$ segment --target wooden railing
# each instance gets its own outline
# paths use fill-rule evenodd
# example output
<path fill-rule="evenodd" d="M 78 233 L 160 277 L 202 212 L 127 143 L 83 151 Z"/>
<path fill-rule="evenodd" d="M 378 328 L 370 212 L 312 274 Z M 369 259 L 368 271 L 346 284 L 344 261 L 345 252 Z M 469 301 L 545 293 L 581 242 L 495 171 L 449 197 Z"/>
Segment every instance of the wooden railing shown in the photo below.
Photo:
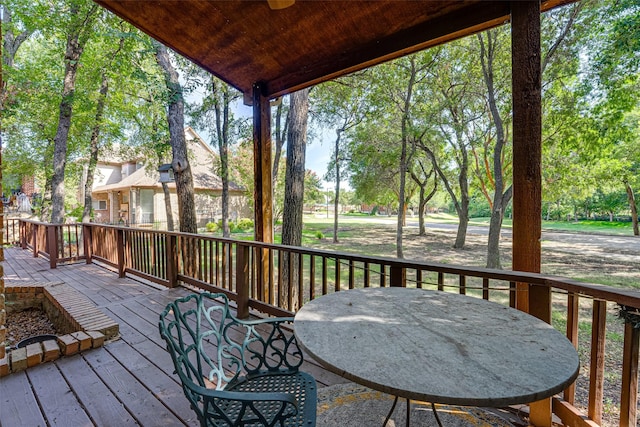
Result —
<path fill-rule="evenodd" d="M 56 268 L 59 263 L 64 263 L 76 261 L 84 258 L 84 252 L 82 232 L 82 224 L 52 224 L 29 220 L 19 220 L 20 237 L 19 242 L 23 249 L 31 249 L 35 257 L 42 255 L 50 261 L 50 268 Z"/>
<path fill-rule="evenodd" d="M 197 235 L 91 224 L 75 225 L 54 225 L 24 221 L 21 225 L 23 247 L 31 246 L 35 254 L 44 254 L 53 260 L 51 247 L 57 248 L 55 260 L 59 262 L 85 258 L 86 262 L 101 261 L 116 268 L 120 276 L 135 275 L 171 288 L 181 282 L 206 290 L 225 293 L 236 300 L 240 317 L 247 315 L 252 308 L 273 315 L 290 315 L 306 302 L 319 296 L 347 289 L 367 287 L 403 286 L 457 292 L 507 305 L 514 306 L 523 283 L 547 288 L 553 292 L 552 318 L 556 327 L 564 329 L 569 340 L 578 348 L 580 341 L 590 340 L 588 354 L 582 355 L 583 374 L 577 383 L 569 387 L 562 396 L 553 399 L 553 412 L 568 426 L 593 426 L 602 424 L 605 382 L 617 377 L 620 399 L 619 426 L 635 426 L 637 418 L 638 360 L 640 330 L 632 327 L 639 324 L 637 314 L 640 309 L 640 292 L 595 284 L 589 284 L 547 275 L 375 257 Z M 616 339 L 616 347 L 621 347 L 621 366 L 605 370 L 605 343 Z M 607 318 L 607 312 L 622 307 L 629 318 L 635 318 L 636 322 L 627 322 L 622 326 Z M 69 241 L 79 242 L 80 235 L 85 245 L 76 244 L 78 253 L 70 255 L 62 251 Z M 576 402 L 576 387 L 589 397 L 587 402 Z M 585 407 L 588 415 L 583 415 L 576 407 Z M 620 335 L 614 329 L 624 330 Z"/>
<path fill-rule="evenodd" d="M 19 218 L 5 218 L 3 225 L 3 229 L 2 238 L 3 238 L 2 245 L 14 245 L 20 243 L 20 223 Z"/>

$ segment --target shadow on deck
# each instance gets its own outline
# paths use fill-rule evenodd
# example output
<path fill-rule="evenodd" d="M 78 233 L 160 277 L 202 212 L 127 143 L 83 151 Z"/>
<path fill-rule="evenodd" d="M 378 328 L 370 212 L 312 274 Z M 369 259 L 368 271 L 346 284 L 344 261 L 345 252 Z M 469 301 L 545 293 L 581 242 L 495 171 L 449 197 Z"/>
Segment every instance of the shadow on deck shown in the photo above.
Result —
<path fill-rule="evenodd" d="M 5 249 L 4 271 L 7 282 L 64 282 L 82 294 L 120 325 L 120 338 L 108 342 L 105 346 L 14 373 L 0 379 L 0 426 L 32 426 L 137 425 L 157 426 L 196 425 L 197 421 L 173 372 L 173 365 L 158 332 L 158 315 L 170 300 L 189 294 L 189 290 L 181 287 L 168 289 L 128 278 L 120 279 L 112 270 L 93 264 L 72 264 L 49 269 L 48 260 L 32 257 L 30 253 L 16 248 Z M 310 360 L 302 368 L 314 375 L 320 387 L 345 382 L 342 378 L 324 370 Z"/>

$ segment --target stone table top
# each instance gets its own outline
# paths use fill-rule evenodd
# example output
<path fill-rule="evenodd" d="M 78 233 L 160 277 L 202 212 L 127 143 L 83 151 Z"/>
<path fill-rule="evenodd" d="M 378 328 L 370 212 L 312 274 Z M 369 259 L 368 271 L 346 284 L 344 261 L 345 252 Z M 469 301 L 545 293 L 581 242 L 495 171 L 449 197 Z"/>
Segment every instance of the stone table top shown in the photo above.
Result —
<path fill-rule="evenodd" d="M 544 322 L 523 312 L 481 299 L 451 293 L 405 288 L 368 288 L 338 292 L 323 296 L 305 304 L 295 316 L 294 330 L 300 346 L 328 369 L 350 380 L 383 392 L 409 399 L 438 403 L 471 406 L 498 407 L 541 400 L 565 389 L 578 376 L 579 362 L 577 352 L 567 338 Z"/>

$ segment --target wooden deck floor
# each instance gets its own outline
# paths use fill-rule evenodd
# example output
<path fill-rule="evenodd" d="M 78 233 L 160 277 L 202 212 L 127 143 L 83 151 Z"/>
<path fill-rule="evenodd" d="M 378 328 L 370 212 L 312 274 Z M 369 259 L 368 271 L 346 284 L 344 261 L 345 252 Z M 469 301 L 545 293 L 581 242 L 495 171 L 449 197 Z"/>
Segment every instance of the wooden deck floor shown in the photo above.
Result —
<path fill-rule="evenodd" d="M 197 425 L 195 414 L 190 408 L 173 371 L 172 363 L 157 330 L 158 314 L 169 301 L 189 293 L 185 288 L 165 289 L 128 278 L 119 279 L 114 272 L 96 265 L 76 264 L 50 269 L 45 259 L 32 257 L 31 253 L 17 248 L 5 249 L 5 281 L 63 281 L 83 294 L 120 325 L 120 338 L 108 343 L 103 347 L 40 365 L 19 373 L 15 373 L 0 379 L 0 427 L 37 426 L 118 426 L 131 425 L 154 426 Z M 307 357 L 302 369 L 313 374 L 320 387 L 346 382 L 344 379 L 321 368 Z"/>

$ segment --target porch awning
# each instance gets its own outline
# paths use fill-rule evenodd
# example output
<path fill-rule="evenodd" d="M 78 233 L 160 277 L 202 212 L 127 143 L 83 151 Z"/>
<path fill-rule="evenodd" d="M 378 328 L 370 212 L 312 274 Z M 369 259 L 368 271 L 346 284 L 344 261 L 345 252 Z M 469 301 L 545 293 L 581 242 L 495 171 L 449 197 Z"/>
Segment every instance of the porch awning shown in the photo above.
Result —
<path fill-rule="evenodd" d="M 266 0 L 250 1 L 227 0 L 221 1 L 181 0 L 142 1 L 120 0 L 95 0 L 100 4 L 244 93 L 246 102 L 250 100 L 254 83 L 263 83 L 266 98 L 273 98 L 351 72 L 505 23 L 509 20 L 511 5 L 509 1 L 447 1 L 383 0 L 320 1 L 298 0 L 291 7 L 273 11 Z M 543 11 L 573 0 L 547 0 L 540 4 Z"/>

